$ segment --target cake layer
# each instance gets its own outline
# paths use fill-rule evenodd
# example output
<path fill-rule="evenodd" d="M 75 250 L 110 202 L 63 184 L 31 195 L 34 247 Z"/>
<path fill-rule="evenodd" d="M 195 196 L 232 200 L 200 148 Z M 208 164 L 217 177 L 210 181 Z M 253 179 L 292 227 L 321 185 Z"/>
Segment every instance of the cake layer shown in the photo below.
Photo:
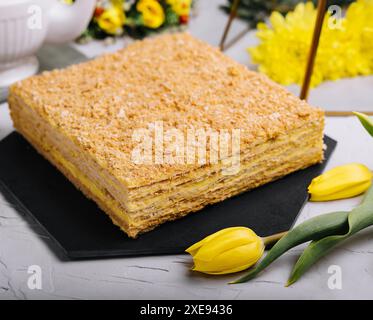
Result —
<path fill-rule="evenodd" d="M 176 129 L 186 134 L 188 128 L 220 130 L 241 129 L 241 150 L 246 150 L 281 135 L 314 122 L 322 131 L 323 121 L 323 112 L 317 108 L 313 108 L 264 76 L 249 70 L 244 66 L 223 55 L 220 51 L 186 34 L 174 34 L 161 36 L 135 43 L 116 53 L 103 56 L 91 61 L 61 70 L 56 70 L 32 77 L 12 87 L 9 95 L 16 95 L 29 107 L 36 111 L 42 118 L 86 153 L 101 167 L 106 168 L 110 175 L 121 181 L 129 188 L 134 188 L 171 179 L 186 172 L 200 167 L 198 163 L 191 166 L 158 164 L 146 165 L 134 165 L 130 154 L 137 144 L 132 138 L 134 130 L 147 128 L 156 121 L 162 121 L 165 130 Z"/>
<path fill-rule="evenodd" d="M 287 135 L 286 143 L 279 137 L 277 142 L 272 141 L 270 150 L 262 146 L 258 149 L 267 150 L 256 157 L 255 161 L 251 158 L 242 161 L 240 175 L 224 176 L 219 179 L 214 175 L 176 187 L 177 195 L 170 192 L 154 196 L 149 194 L 147 198 L 147 206 L 138 211 L 129 211 L 123 204 L 123 199 L 117 199 L 93 177 L 92 180 L 78 168 L 83 162 L 78 161 L 74 164 L 67 160 L 63 154 L 67 150 L 61 151 L 48 131 L 44 130 L 45 124 L 41 122 L 32 126 L 28 126 L 33 118 L 29 115 L 23 116 L 31 111 L 27 109 L 25 113 L 20 112 L 16 106 L 13 109 L 16 128 L 45 156 L 61 170 L 65 173 L 70 180 L 88 196 L 97 202 L 108 213 L 112 220 L 131 236 L 135 237 L 140 233 L 153 228 L 164 221 L 180 217 L 190 212 L 197 211 L 207 205 L 218 202 L 239 193 L 256 187 L 314 163 L 320 162 L 322 155 L 318 131 L 315 129 L 307 134 L 302 133 L 302 131 Z M 161 196 L 161 195 L 169 201 L 154 201 Z M 149 204 L 150 199 L 154 202 Z M 66 147 L 67 143 L 62 146 Z M 110 208 L 110 212 L 106 208 Z"/>
<path fill-rule="evenodd" d="M 301 154 L 296 155 L 290 162 L 274 169 L 271 165 L 267 171 L 265 180 L 261 174 L 254 176 L 247 176 L 243 175 L 239 180 L 232 184 L 230 189 L 225 188 L 216 192 L 210 193 L 210 199 L 207 194 L 202 197 L 200 195 L 193 199 L 178 204 L 178 205 L 161 212 L 153 211 L 147 215 L 143 213 L 140 219 L 131 219 L 131 217 L 121 206 L 119 202 L 114 199 L 107 193 L 99 188 L 80 172 L 70 163 L 64 160 L 62 156 L 56 152 L 50 150 L 46 152 L 21 129 L 20 131 L 38 151 L 56 166 L 60 171 L 64 173 L 69 180 L 88 197 L 95 201 L 109 216 L 112 220 L 118 226 L 131 237 L 136 237 L 141 233 L 151 230 L 161 223 L 179 218 L 191 212 L 198 211 L 207 205 L 221 201 L 229 197 L 259 186 L 280 177 L 304 167 L 304 161 L 311 161 L 314 163 L 320 162 L 318 158 L 312 158 L 307 151 L 308 156 Z M 248 187 L 247 183 L 248 179 L 253 182 Z"/>
<path fill-rule="evenodd" d="M 177 177 L 169 183 L 168 189 L 160 189 L 165 183 L 159 183 L 135 189 L 137 197 L 128 197 L 127 194 L 134 193 L 134 190 L 129 190 L 123 185 L 118 182 L 114 183 L 114 179 L 108 180 L 109 175 L 88 158 L 62 136 L 53 131 L 28 107 L 21 113 L 14 105 L 13 110 L 13 118 L 17 118 L 19 122 L 25 121 L 33 129 L 27 134 L 37 141 L 43 141 L 45 149 L 49 150 L 55 148 L 63 158 L 75 166 L 80 172 L 84 172 L 88 179 L 115 198 L 127 212 L 135 215 L 139 212 L 144 214 L 155 209 L 163 209 L 188 197 L 192 194 L 202 195 L 208 190 L 214 191 L 215 186 L 227 181 L 229 177 L 222 175 L 222 164 L 206 166 L 194 171 L 192 175 L 185 174 L 183 178 Z M 280 154 L 289 153 L 294 155 L 299 148 L 308 148 L 317 161 L 303 164 L 306 166 L 322 160 L 322 140 L 320 136 L 318 127 L 302 128 L 291 133 L 277 138 L 250 150 L 249 155 L 241 154 L 240 175 L 249 170 L 253 171 L 257 165 L 266 162 L 273 165 L 278 165 L 276 160 Z M 259 167 L 256 171 L 264 169 Z M 20 123 L 21 128 L 25 126 Z M 285 159 L 286 154 L 281 158 Z"/>
<path fill-rule="evenodd" d="M 218 50 L 186 34 L 166 35 L 136 43 L 114 54 L 106 55 L 86 63 L 32 77 L 13 86 L 10 91 L 9 103 L 15 128 L 42 154 L 60 170 L 87 196 L 92 199 L 131 237 L 135 237 L 140 233 L 150 230 L 161 223 L 178 218 L 202 208 L 319 162 L 323 160 L 323 113 L 320 109 L 311 107 L 265 77 L 249 70 L 225 56 Z M 190 128 L 213 132 L 240 130 L 239 153 L 239 170 L 233 174 L 227 175 L 223 171 L 233 165 L 222 156 L 217 162 L 198 163 L 178 164 L 157 163 L 154 159 L 156 154 L 154 145 L 151 150 L 152 162 L 145 164 L 135 163 L 131 156 L 138 143 L 133 137 L 140 131 L 154 132 L 149 136 L 152 142 L 156 140 L 154 131 L 155 123 L 162 123 L 163 130 L 176 130 L 186 137 Z M 207 144 L 206 155 L 212 146 Z"/>

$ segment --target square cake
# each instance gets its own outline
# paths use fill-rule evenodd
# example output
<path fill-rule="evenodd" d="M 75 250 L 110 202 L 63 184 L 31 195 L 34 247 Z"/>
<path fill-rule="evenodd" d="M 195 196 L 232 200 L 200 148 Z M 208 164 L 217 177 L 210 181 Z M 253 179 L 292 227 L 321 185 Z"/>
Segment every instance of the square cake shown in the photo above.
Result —
<path fill-rule="evenodd" d="M 322 110 L 309 105 L 270 80 L 265 76 L 249 70 L 226 56 L 217 49 L 185 33 L 160 36 L 136 42 L 124 49 L 112 54 L 107 54 L 88 62 L 34 76 L 11 86 L 9 103 L 14 126 L 33 146 L 89 198 L 94 200 L 128 236 L 133 237 L 150 230 L 162 223 L 179 218 L 205 207 L 317 163 L 323 161 L 323 138 L 324 114 Z"/>

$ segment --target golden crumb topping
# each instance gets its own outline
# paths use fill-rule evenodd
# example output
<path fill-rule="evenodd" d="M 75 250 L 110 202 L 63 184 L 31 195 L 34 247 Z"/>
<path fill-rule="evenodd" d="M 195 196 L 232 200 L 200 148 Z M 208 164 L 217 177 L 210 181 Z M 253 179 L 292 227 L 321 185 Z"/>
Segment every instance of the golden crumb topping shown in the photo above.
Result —
<path fill-rule="evenodd" d="M 136 144 L 132 137 L 134 130 L 145 128 L 157 121 L 163 121 L 164 130 L 175 128 L 184 132 L 191 128 L 216 130 L 225 129 L 241 129 L 241 151 L 302 126 L 314 123 L 322 128 L 323 112 L 319 109 L 310 106 L 264 76 L 249 70 L 223 54 L 218 50 L 186 33 L 164 35 L 137 42 L 113 54 L 104 55 L 94 60 L 61 70 L 56 70 L 29 78 L 13 86 L 11 92 L 95 158 L 97 162 L 131 187 L 156 182 L 198 167 L 198 165 L 134 164 L 131 158 L 131 153 Z"/>

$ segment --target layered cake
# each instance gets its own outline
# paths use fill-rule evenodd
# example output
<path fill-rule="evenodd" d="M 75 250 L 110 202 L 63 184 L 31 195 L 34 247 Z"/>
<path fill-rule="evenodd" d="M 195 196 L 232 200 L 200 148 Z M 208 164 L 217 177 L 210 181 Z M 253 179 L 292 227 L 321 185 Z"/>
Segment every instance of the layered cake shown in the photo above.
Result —
<path fill-rule="evenodd" d="M 89 198 L 94 200 L 125 233 L 132 237 L 150 230 L 164 222 L 176 219 L 209 205 L 246 191 L 322 161 L 324 114 L 322 110 L 310 106 L 264 76 L 251 71 L 226 56 L 217 49 L 185 33 L 161 36 L 137 42 L 113 54 L 108 54 L 88 62 L 34 76 L 14 85 L 10 90 L 9 103 L 14 126 L 33 146 Z"/>

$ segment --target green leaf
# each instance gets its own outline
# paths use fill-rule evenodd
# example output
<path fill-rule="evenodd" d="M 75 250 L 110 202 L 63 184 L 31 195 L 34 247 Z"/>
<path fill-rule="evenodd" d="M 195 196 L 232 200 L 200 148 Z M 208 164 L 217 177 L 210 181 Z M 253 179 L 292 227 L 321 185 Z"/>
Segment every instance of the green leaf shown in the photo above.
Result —
<path fill-rule="evenodd" d="M 312 218 L 302 223 L 290 231 L 276 243 L 263 259 L 245 275 L 232 283 L 242 283 L 250 280 L 263 270 L 284 253 L 290 249 L 302 243 L 323 238 L 330 235 L 342 234 L 348 231 L 348 212 L 332 212 L 334 213 L 325 214 Z"/>
<path fill-rule="evenodd" d="M 373 188 L 372 186 L 365 196 L 363 202 L 349 213 L 348 218 L 349 229 L 345 234 L 329 236 L 322 239 L 311 242 L 309 246 L 304 251 L 295 265 L 288 281 L 287 287 L 295 282 L 316 262 L 325 255 L 333 248 L 353 235 L 361 230 L 373 225 Z"/>
<path fill-rule="evenodd" d="M 369 117 L 366 115 L 362 113 L 357 112 L 353 112 L 358 118 L 364 127 L 373 138 L 373 120 Z"/>
<path fill-rule="evenodd" d="M 178 25 L 179 23 L 179 17 L 172 9 L 168 7 L 166 10 L 166 24 L 169 25 Z"/>

